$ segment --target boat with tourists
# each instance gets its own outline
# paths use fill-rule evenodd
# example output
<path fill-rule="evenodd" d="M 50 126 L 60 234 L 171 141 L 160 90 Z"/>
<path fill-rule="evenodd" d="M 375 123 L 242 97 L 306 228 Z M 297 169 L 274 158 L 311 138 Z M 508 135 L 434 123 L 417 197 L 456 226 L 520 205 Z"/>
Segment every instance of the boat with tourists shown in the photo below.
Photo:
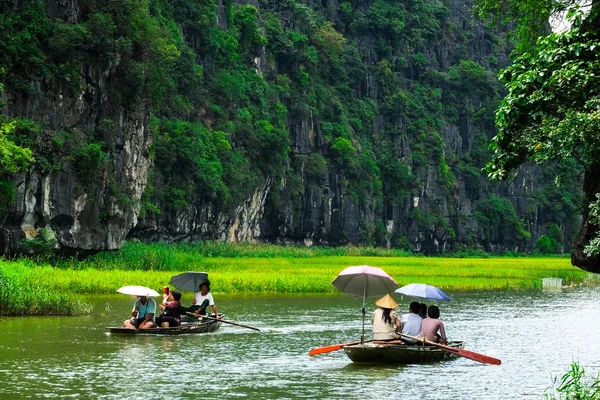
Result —
<path fill-rule="evenodd" d="M 361 341 L 337 344 L 313 348 L 308 353 L 309 357 L 343 349 L 348 357 L 354 362 L 361 363 L 390 363 L 405 364 L 422 363 L 446 360 L 458 357 L 463 357 L 482 363 L 497 365 L 501 365 L 501 360 L 496 358 L 464 349 L 464 341 L 452 341 L 447 344 L 437 343 L 439 339 L 446 341 L 442 330 L 441 336 L 434 341 L 428 340 L 426 335 L 419 337 L 410 335 L 399 330 L 399 326 L 406 322 L 401 322 L 395 310 L 399 306 L 390 295 L 391 291 L 418 298 L 446 301 L 452 300 L 438 288 L 425 284 L 411 284 L 401 288 L 393 278 L 380 268 L 364 265 L 345 268 L 331 283 L 342 292 L 355 296 L 363 296 Z M 377 328 L 384 328 L 377 331 L 373 330 L 374 340 L 365 340 L 365 309 L 366 297 L 384 296 L 375 302 L 383 316 L 387 314 L 389 320 Z M 416 314 L 415 310 L 421 310 L 421 304 L 416 302 L 416 307 L 411 303 L 410 312 Z M 436 313 L 427 312 L 430 319 L 438 319 L 440 310 Z M 419 316 L 418 331 L 420 335 L 422 317 Z M 433 306 L 427 310 L 432 311 Z"/>
<path fill-rule="evenodd" d="M 141 335 L 171 335 L 192 334 L 213 333 L 221 327 L 223 321 L 216 319 L 204 319 L 200 321 L 190 322 L 182 322 L 180 326 L 166 327 L 158 327 L 146 329 L 129 329 L 121 326 L 107 327 L 108 331 L 112 334 Z"/>
<path fill-rule="evenodd" d="M 351 344 L 342 348 L 351 361 L 358 363 L 376 363 L 399 364 L 413 364 L 435 362 L 454 359 L 458 357 L 458 354 L 433 346 L 424 346 L 410 345 L 398 343 L 366 342 L 362 344 Z M 464 345 L 464 341 L 450 341 L 447 346 L 456 349 L 462 349 Z"/>

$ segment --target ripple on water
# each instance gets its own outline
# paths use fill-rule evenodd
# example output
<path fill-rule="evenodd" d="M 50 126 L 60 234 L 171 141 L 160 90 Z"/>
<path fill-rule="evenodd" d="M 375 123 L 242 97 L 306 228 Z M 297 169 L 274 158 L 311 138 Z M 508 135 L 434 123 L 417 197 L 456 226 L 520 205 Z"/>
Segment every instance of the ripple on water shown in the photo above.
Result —
<path fill-rule="evenodd" d="M 431 364 L 402 366 L 352 364 L 341 350 L 311 358 L 306 353 L 313 347 L 358 340 L 362 326 L 360 310 L 362 303 L 347 296 L 256 296 L 250 301 L 241 302 L 236 296 L 219 295 L 219 308 L 227 311 L 230 319 L 262 329 L 261 333 L 227 324 L 214 334 L 173 337 L 124 337 L 106 334 L 105 326 L 119 324 L 130 309 L 131 303 L 115 299 L 111 307 L 114 315 L 77 318 L 16 318 L 3 320 L 4 332 L 0 349 L 0 380 L 11 385 L 0 385 L 0 397 L 37 398 L 74 397 L 107 399 L 134 398 L 255 398 L 402 399 L 539 399 L 551 383 L 550 374 L 563 375 L 573 360 L 580 361 L 594 376 L 600 368 L 600 344 L 593 340 L 600 329 L 600 311 L 596 308 L 600 297 L 597 289 L 576 289 L 559 292 L 499 292 L 453 293 L 454 302 L 440 304 L 449 337 L 466 339 L 468 349 L 502 359 L 502 366 L 483 365 L 466 359 Z M 402 299 L 399 307 L 406 308 L 410 300 Z M 371 326 L 367 314 L 366 329 Z"/>

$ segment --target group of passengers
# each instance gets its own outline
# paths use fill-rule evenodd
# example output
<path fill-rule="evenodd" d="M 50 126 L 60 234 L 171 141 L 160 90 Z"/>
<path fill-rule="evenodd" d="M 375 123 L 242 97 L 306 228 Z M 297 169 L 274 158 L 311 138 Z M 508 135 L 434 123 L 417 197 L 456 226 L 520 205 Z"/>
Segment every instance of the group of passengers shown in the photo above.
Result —
<path fill-rule="evenodd" d="M 210 282 L 206 281 L 199 284 L 199 291 L 195 292 L 191 307 L 187 308 L 183 307 L 180 302 L 182 294 L 178 291 L 169 291 L 163 294 L 163 300 L 159 307 L 161 311 L 159 315 L 155 319 L 156 309 L 156 302 L 151 298 L 147 296 L 137 296 L 132 312 L 132 317 L 124 321 L 123 326 L 129 329 L 147 329 L 157 327 L 172 327 L 181 325 L 181 314 L 188 312 L 199 318 L 206 315 L 206 311 L 209 306 L 211 307 L 215 317 L 219 318 L 212 294 L 210 293 Z"/>
<path fill-rule="evenodd" d="M 447 344 L 447 339 L 443 322 L 439 320 L 440 312 L 439 308 L 433 305 L 428 307 L 424 304 L 417 302 L 411 302 L 407 313 L 400 316 L 396 311 L 398 305 L 391 296 L 388 294 L 374 302 L 379 308 L 373 312 L 371 319 L 374 340 L 383 340 L 398 339 L 407 344 L 414 344 L 425 343 L 406 337 L 410 336 L 414 338 L 424 339 L 431 342 Z"/>

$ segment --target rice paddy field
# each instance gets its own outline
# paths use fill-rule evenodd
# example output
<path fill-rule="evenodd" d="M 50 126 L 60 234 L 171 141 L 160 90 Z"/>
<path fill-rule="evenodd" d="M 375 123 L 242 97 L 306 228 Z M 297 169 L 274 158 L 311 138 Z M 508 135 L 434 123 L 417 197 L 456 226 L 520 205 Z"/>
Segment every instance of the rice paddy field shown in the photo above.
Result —
<path fill-rule="evenodd" d="M 337 291 L 330 283 L 345 267 L 356 265 L 369 265 L 382 268 L 396 280 L 400 286 L 410 283 L 425 283 L 452 290 L 513 290 L 541 288 L 542 278 L 548 277 L 563 278 L 563 285 L 596 285 L 600 283 L 596 276 L 572 266 L 568 257 L 526 257 L 452 258 L 408 256 L 399 251 L 362 248 L 311 249 L 270 245 L 235 245 L 210 243 L 188 244 L 153 244 L 129 243 L 120 252 L 98 254 L 85 260 L 69 260 L 34 261 L 26 259 L 0 261 L 0 315 L 31 313 L 37 314 L 85 312 L 85 305 L 68 306 L 69 300 L 81 295 L 114 293 L 122 285 L 141 285 L 150 287 L 158 291 L 167 284 L 172 275 L 187 271 L 208 271 L 213 292 L 224 293 L 257 292 L 290 293 L 332 293 Z M 56 309 L 48 308 L 53 303 L 62 305 Z M 34 299 L 41 296 L 39 303 Z"/>

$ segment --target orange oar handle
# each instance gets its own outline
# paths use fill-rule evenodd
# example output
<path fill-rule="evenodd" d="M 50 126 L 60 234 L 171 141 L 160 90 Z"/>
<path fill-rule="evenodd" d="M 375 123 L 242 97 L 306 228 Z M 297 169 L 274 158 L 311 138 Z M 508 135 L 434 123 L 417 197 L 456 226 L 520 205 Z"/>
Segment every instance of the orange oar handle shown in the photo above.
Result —
<path fill-rule="evenodd" d="M 340 350 L 345 346 L 346 346 L 358 344 L 361 342 L 349 342 L 351 343 L 338 344 L 320 347 L 314 348 L 309 351 L 308 355 L 311 356 L 322 354 L 335 351 Z"/>
<path fill-rule="evenodd" d="M 354 341 L 356 342 L 351 342 L 342 344 L 338 344 L 320 347 L 314 348 L 309 351 L 308 355 L 311 356 L 341 350 L 343 347 L 348 346 L 359 344 L 362 342 L 360 341 Z M 364 343 L 373 342 L 373 338 L 368 340 L 364 340 Z"/>

